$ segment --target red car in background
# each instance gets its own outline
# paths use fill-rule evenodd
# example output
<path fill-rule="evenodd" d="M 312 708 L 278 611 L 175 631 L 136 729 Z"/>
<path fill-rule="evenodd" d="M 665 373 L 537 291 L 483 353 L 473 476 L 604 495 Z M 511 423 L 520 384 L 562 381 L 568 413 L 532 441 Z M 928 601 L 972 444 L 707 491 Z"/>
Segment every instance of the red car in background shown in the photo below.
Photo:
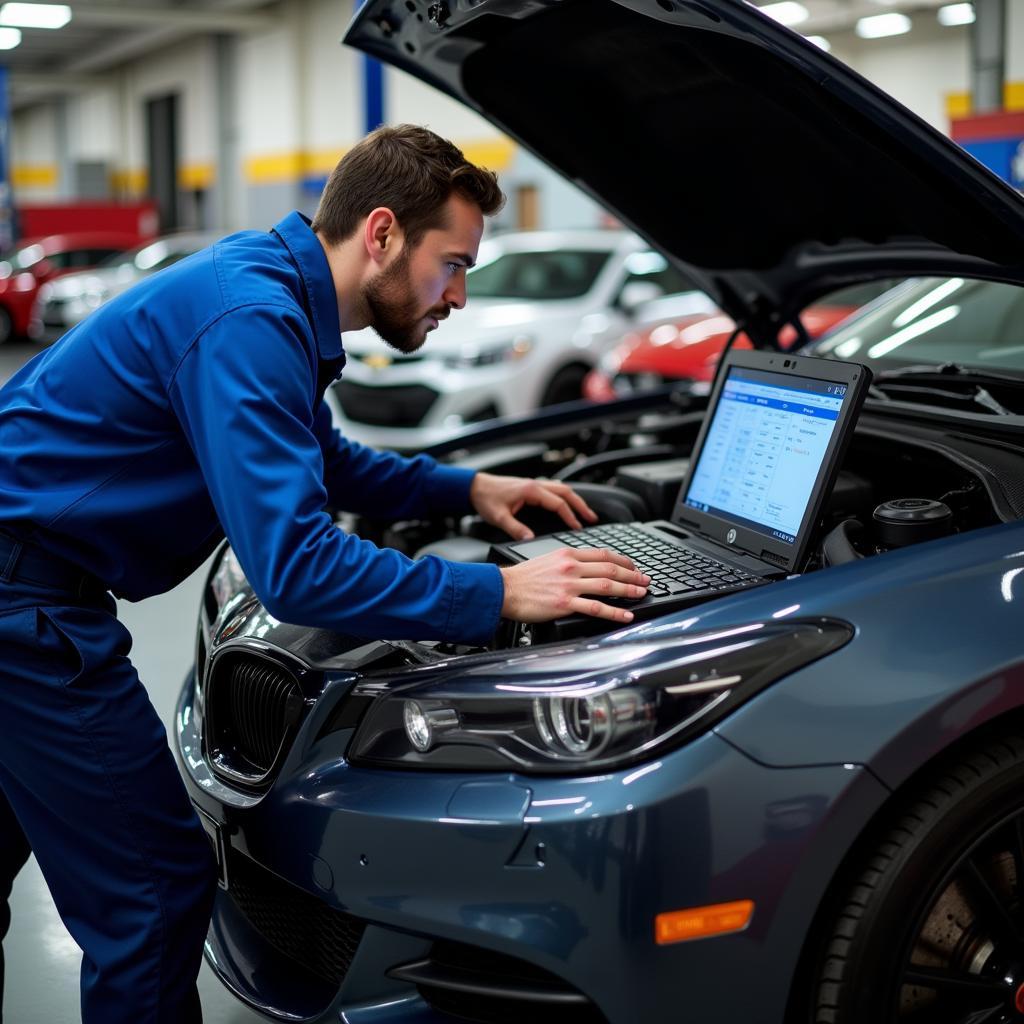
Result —
<path fill-rule="evenodd" d="M 57 234 L 23 240 L 16 248 L 0 257 L 0 345 L 13 337 L 27 334 L 36 295 L 41 284 L 65 274 L 93 267 L 110 256 L 136 245 L 139 237 L 134 233 L 89 231 Z"/>
<path fill-rule="evenodd" d="M 602 359 L 600 366 L 588 374 L 583 383 L 583 396 L 592 401 L 608 401 L 630 393 L 677 380 L 709 382 L 713 379 L 719 356 L 735 328 L 735 323 L 722 312 L 709 314 L 692 314 L 630 333 Z M 892 287 L 895 282 L 890 280 L 851 287 L 834 293 L 818 304 L 808 307 L 800 316 L 809 338 L 816 339 L 863 306 Z M 780 345 L 786 349 L 797 341 L 797 332 L 788 324 L 779 334 Z M 739 334 L 733 348 L 748 349 L 753 347 L 746 334 Z"/>

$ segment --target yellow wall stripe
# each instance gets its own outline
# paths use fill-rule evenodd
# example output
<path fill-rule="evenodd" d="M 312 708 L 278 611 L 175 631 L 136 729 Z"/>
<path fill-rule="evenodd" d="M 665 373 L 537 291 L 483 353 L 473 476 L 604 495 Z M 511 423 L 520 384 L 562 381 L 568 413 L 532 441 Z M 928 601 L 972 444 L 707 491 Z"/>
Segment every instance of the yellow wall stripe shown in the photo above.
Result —
<path fill-rule="evenodd" d="M 302 152 L 294 151 L 251 157 L 245 161 L 244 171 L 247 182 L 251 184 L 268 184 L 298 180 L 302 175 Z"/>
<path fill-rule="evenodd" d="M 40 188 L 55 187 L 59 180 L 59 170 L 57 165 L 51 164 L 13 164 L 11 170 L 11 181 L 14 188 Z"/>
<path fill-rule="evenodd" d="M 972 97 L 970 92 L 946 93 L 946 112 L 950 120 L 969 116 L 972 112 Z M 1003 110 L 1009 112 L 1014 112 L 1024 110 L 1024 82 L 1008 82 L 1004 84 L 1003 101 Z"/>
<path fill-rule="evenodd" d="M 1007 111 L 1019 111 L 1024 110 L 1024 82 L 1007 82 L 1004 86 L 1004 106 Z"/>
<path fill-rule="evenodd" d="M 345 153 L 346 149 L 337 148 L 311 151 L 304 154 L 303 176 L 314 176 L 329 175 Z"/>
<path fill-rule="evenodd" d="M 203 163 L 201 164 L 189 164 L 179 168 L 177 177 L 179 189 L 187 190 L 202 190 L 210 187 L 216 179 L 216 169 L 214 163 Z"/>
<path fill-rule="evenodd" d="M 246 182 L 251 185 L 265 185 L 297 182 L 307 177 L 320 177 L 329 174 L 347 150 L 338 148 L 318 150 L 298 150 L 252 156 L 245 161 L 244 170 Z M 493 140 L 460 143 L 459 147 L 469 161 L 496 171 L 507 169 L 516 154 L 516 145 L 509 139 L 501 138 Z"/>
<path fill-rule="evenodd" d="M 114 191 L 124 195 L 140 196 L 145 194 L 148 189 L 148 173 L 146 169 L 122 169 L 111 172 L 111 184 Z"/>
<path fill-rule="evenodd" d="M 469 142 L 459 146 L 468 161 L 493 171 L 502 171 L 507 169 L 511 164 L 516 154 L 517 148 L 516 144 L 510 139 L 503 137 L 498 139 L 475 142 Z"/>

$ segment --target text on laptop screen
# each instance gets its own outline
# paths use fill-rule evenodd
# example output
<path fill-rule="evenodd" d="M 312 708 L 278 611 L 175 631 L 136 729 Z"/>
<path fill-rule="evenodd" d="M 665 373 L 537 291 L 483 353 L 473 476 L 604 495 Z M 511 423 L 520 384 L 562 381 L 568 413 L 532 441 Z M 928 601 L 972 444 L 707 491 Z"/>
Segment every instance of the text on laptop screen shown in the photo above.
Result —
<path fill-rule="evenodd" d="M 836 425 L 848 386 L 844 384 L 804 377 L 733 367 L 726 379 L 685 499 L 686 506 L 741 524 L 789 544 L 794 543 Z"/>

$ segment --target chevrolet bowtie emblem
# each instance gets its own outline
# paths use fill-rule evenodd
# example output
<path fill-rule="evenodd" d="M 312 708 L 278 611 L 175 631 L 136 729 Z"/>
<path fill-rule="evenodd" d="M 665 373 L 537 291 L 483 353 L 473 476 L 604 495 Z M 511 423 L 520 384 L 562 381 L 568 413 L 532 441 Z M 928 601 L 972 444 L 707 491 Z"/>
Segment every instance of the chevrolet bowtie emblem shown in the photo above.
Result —
<path fill-rule="evenodd" d="M 385 368 L 392 363 L 391 357 L 381 354 L 372 354 L 364 357 L 363 360 L 364 364 L 375 370 L 380 370 Z"/>

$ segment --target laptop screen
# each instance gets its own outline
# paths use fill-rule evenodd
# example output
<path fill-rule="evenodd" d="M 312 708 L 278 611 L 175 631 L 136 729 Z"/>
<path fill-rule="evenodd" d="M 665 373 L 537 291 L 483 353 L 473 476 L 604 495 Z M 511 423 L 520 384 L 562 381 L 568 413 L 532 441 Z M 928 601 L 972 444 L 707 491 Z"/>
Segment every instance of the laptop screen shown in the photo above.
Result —
<path fill-rule="evenodd" d="M 785 544 L 794 544 L 839 418 L 847 384 L 732 365 L 725 380 L 697 463 L 690 475 L 690 484 L 684 498 L 684 506 L 728 520 Z"/>

